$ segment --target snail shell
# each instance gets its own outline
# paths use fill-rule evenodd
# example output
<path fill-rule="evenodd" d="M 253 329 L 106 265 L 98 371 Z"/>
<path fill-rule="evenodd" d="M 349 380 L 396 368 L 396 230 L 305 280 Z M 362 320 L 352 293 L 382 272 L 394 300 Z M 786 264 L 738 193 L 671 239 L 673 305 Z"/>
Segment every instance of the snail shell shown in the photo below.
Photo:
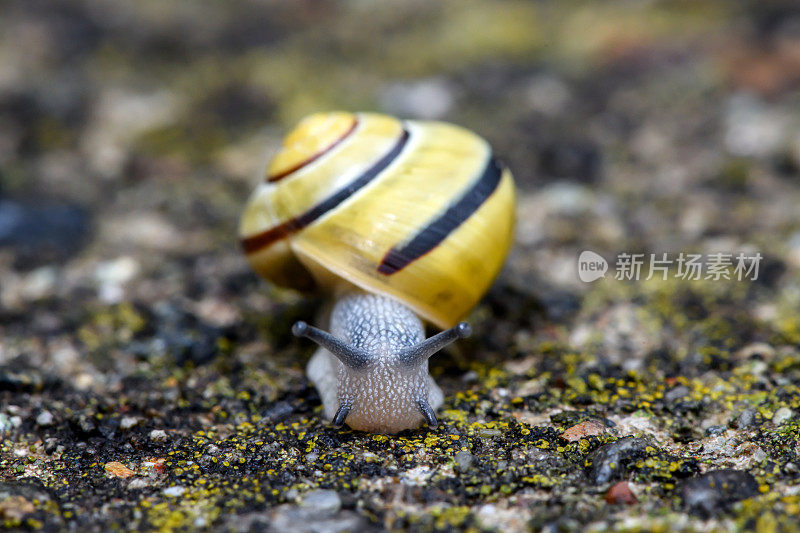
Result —
<path fill-rule="evenodd" d="M 241 218 L 240 233 L 246 254 L 256 272 L 278 284 L 305 290 L 317 286 L 332 291 L 344 281 L 368 292 L 392 296 L 412 308 L 418 315 L 440 327 L 450 327 L 473 308 L 495 278 L 511 246 L 514 221 L 514 189 L 511 173 L 498 162 L 485 140 L 463 128 L 440 122 L 402 120 L 379 114 L 334 112 L 308 116 L 290 133 L 270 165 L 266 180 L 255 189 Z"/>
<path fill-rule="evenodd" d="M 327 416 L 337 425 L 346 423 L 356 430 L 391 433 L 418 426 L 423 420 L 436 427 L 435 411 L 442 403 L 443 394 L 428 373 L 428 358 L 448 343 L 471 333 L 466 323 L 454 324 L 474 307 L 498 273 L 511 245 L 514 221 L 514 186 L 510 172 L 494 157 L 488 143 L 470 131 L 447 123 L 398 119 L 380 114 L 335 112 L 309 115 L 289 134 L 269 166 L 267 176 L 251 195 L 239 225 L 242 245 L 254 270 L 274 283 L 303 290 L 321 288 L 338 298 L 330 313 L 330 333 L 297 322 L 292 332 L 311 339 L 322 346 L 308 364 L 308 374 L 319 390 Z M 419 317 L 448 330 L 424 340 L 424 326 Z"/>

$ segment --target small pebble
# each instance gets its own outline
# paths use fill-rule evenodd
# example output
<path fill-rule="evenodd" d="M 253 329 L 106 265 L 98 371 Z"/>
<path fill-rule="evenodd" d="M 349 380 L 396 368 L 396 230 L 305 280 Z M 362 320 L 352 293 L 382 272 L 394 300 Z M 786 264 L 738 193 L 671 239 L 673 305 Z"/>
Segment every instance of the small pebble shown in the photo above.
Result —
<path fill-rule="evenodd" d="M 44 298 L 50 295 L 54 290 L 57 283 L 58 273 L 56 269 L 50 266 L 42 266 L 32 271 L 25 276 L 21 289 L 21 292 L 27 300 L 36 300 Z"/>
<path fill-rule="evenodd" d="M 794 413 L 791 408 L 785 407 L 780 407 L 774 414 L 772 420 L 773 424 L 777 426 L 781 425 L 788 421 L 794 417 Z"/>
<path fill-rule="evenodd" d="M 431 468 L 425 465 L 419 465 L 404 472 L 401 477 L 401 481 L 406 484 L 410 485 L 425 486 L 433 474 Z"/>
<path fill-rule="evenodd" d="M 105 464 L 104 468 L 106 472 L 113 477 L 123 478 L 124 479 L 135 475 L 135 472 L 122 463 L 117 461 L 113 461 Z"/>
<path fill-rule="evenodd" d="M 151 441 L 158 442 L 167 442 L 167 435 L 165 431 L 160 429 L 155 429 L 150 432 L 149 437 Z"/>
<path fill-rule="evenodd" d="M 12 426 L 10 419 L 7 415 L 0 413 L 0 432 L 4 432 L 10 430 Z"/>
<path fill-rule="evenodd" d="M 455 98 L 449 83 L 443 78 L 430 78 L 407 83 L 395 83 L 385 88 L 381 97 L 382 106 L 392 113 L 403 116 L 430 119 L 436 119 L 444 117 L 453 106 Z"/>
<path fill-rule="evenodd" d="M 753 442 L 744 442 L 736 447 L 733 452 L 734 457 L 739 459 L 737 466 L 747 468 L 753 467 L 761 463 L 767 456 L 763 449 Z"/>
<path fill-rule="evenodd" d="M 165 489 L 162 492 L 165 496 L 178 497 L 182 496 L 186 489 L 182 486 L 173 486 Z"/>
<path fill-rule="evenodd" d="M 647 443 L 644 439 L 632 437 L 623 437 L 615 442 L 602 446 L 593 452 L 587 460 L 589 479 L 596 484 L 606 483 L 622 476 L 629 464 L 644 456 Z"/>
<path fill-rule="evenodd" d="M 638 500 L 631 490 L 627 481 L 620 481 L 609 488 L 605 495 L 605 501 L 610 504 L 633 504 L 638 502 Z"/>
<path fill-rule="evenodd" d="M 727 431 L 727 427 L 720 425 L 714 425 L 706 428 L 705 433 L 706 436 L 717 436 L 722 434 Z"/>
<path fill-rule="evenodd" d="M 331 516 L 340 510 L 341 506 L 341 500 L 336 492 L 337 491 L 331 490 L 318 489 L 308 492 L 301 501 L 300 506 L 309 510 L 313 511 L 316 516 L 322 515 Z"/>
<path fill-rule="evenodd" d="M 729 97 L 725 105 L 724 124 L 724 145 L 732 155 L 750 157 L 754 156 L 758 157 L 768 155 L 779 150 L 785 140 L 786 131 L 788 126 L 787 117 L 782 115 L 761 100 L 749 94 L 735 94 Z"/>
<path fill-rule="evenodd" d="M 163 458 L 154 458 L 153 460 L 144 462 L 142 465 L 153 470 L 160 475 L 162 475 L 166 472 L 165 459 Z"/>
<path fill-rule="evenodd" d="M 562 462 L 561 457 L 556 454 L 549 451 L 534 447 L 532 447 L 524 451 L 524 454 L 526 460 L 532 463 L 538 463 L 544 466 L 551 467 L 558 467 Z"/>
<path fill-rule="evenodd" d="M 282 401 L 270 405 L 263 411 L 261 420 L 259 422 L 262 424 L 274 424 L 282 421 L 292 414 L 295 409 L 291 402 L 286 401 Z"/>
<path fill-rule="evenodd" d="M 757 413 L 755 409 L 746 409 L 741 413 L 737 419 L 737 424 L 740 429 L 744 429 L 756 426 L 757 424 Z"/>
<path fill-rule="evenodd" d="M 474 461 L 474 455 L 467 451 L 463 450 L 456 454 L 454 458 L 457 466 L 460 470 L 464 471 L 470 468 Z"/>
<path fill-rule="evenodd" d="M 124 292 L 122 286 L 130 280 L 138 273 L 139 265 L 134 259 L 128 256 L 124 256 L 114 260 L 106 261 L 98 264 L 95 270 L 95 278 L 98 285 L 98 290 L 99 298 L 105 303 L 110 304 L 119 302 L 124 296 Z"/>
<path fill-rule="evenodd" d="M 80 414 L 77 418 L 73 418 L 70 423 L 76 433 L 84 437 L 89 437 L 97 433 L 97 427 L 92 418 L 84 414 Z"/>
<path fill-rule="evenodd" d="M 470 370 L 462 375 L 460 379 L 465 383 L 469 383 L 477 381 L 479 377 L 476 371 L 472 370 Z"/>
<path fill-rule="evenodd" d="M 147 478 L 143 477 L 139 477 L 132 480 L 128 483 L 128 489 L 136 490 L 137 489 L 142 489 L 147 487 L 151 485 L 151 481 Z"/>
<path fill-rule="evenodd" d="M 339 533 L 367 531 L 371 530 L 366 523 L 364 518 L 352 511 L 339 511 L 334 516 L 321 515 L 309 508 L 299 507 L 291 505 L 282 505 L 276 507 L 270 512 L 269 519 L 262 515 L 250 515 L 248 523 L 235 525 L 231 530 L 240 531 L 273 531 L 277 532 L 286 531 L 301 533 Z M 241 518 L 242 514 L 236 517 Z"/>
<path fill-rule="evenodd" d="M 49 426 L 53 424 L 54 420 L 53 414 L 46 410 L 44 410 L 37 416 L 36 421 L 37 425 L 45 427 L 45 426 Z"/>
<path fill-rule="evenodd" d="M 677 387 L 676 387 L 669 391 L 664 395 L 664 399 L 668 402 L 672 403 L 688 395 L 690 391 L 688 387 L 682 385 Z"/>
<path fill-rule="evenodd" d="M 606 426 L 602 421 L 594 419 L 585 421 L 568 428 L 562 433 L 561 437 L 569 442 L 574 442 L 586 437 L 600 435 L 606 432 Z"/>
<path fill-rule="evenodd" d="M 570 90 L 569 86 L 557 77 L 549 74 L 538 74 L 530 80 L 526 89 L 526 103 L 533 109 L 548 116 L 554 116 L 563 111 L 571 98 Z"/>
<path fill-rule="evenodd" d="M 123 417 L 120 422 L 120 428 L 124 430 L 130 429 L 139 423 L 139 419 L 135 417 Z M 152 439 L 152 432 L 151 437 Z"/>

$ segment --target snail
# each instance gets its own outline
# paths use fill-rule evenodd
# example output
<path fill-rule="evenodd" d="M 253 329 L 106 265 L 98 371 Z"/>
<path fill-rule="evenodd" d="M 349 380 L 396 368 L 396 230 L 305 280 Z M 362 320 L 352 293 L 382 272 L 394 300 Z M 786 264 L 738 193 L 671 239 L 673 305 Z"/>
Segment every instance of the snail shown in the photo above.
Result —
<path fill-rule="evenodd" d="M 374 113 L 328 112 L 305 117 L 286 138 L 269 165 L 267 175 L 250 196 L 240 222 L 240 242 L 255 272 L 277 284 L 301 290 L 322 289 L 334 299 L 327 314 L 330 333 L 299 321 L 291 328 L 295 336 L 308 338 L 320 346 L 307 365 L 307 375 L 319 391 L 326 417 L 337 427 L 346 424 L 355 430 L 391 434 L 427 423 L 430 428 L 437 425 L 436 411 L 444 401 L 442 392 L 428 372 L 428 358 L 449 343 L 470 335 L 470 326 L 458 321 L 474 307 L 497 275 L 511 245 L 514 222 L 514 185 L 510 171 L 496 159 L 486 141 L 466 129 L 441 122 L 405 120 Z M 445 330 L 425 340 L 423 320 Z"/>

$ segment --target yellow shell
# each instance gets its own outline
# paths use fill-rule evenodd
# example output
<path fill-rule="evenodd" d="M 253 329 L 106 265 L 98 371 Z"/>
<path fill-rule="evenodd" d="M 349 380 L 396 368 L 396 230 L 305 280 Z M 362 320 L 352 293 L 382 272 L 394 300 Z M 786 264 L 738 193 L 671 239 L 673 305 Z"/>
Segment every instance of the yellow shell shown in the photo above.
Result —
<path fill-rule="evenodd" d="M 256 272 L 278 284 L 306 290 L 317 286 L 336 291 L 344 281 L 368 291 L 396 297 L 424 318 L 443 328 L 452 326 L 472 309 L 496 277 L 511 245 L 514 221 L 514 187 L 511 173 L 493 157 L 490 147 L 482 138 L 463 128 L 440 122 L 402 120 L 379 114 L 334 112 L 310 115 L 285 138 L 282 147 L 269 166 L 266 180 L 252 193 L 240 222 L 240 236 L 248 258 Z"/>

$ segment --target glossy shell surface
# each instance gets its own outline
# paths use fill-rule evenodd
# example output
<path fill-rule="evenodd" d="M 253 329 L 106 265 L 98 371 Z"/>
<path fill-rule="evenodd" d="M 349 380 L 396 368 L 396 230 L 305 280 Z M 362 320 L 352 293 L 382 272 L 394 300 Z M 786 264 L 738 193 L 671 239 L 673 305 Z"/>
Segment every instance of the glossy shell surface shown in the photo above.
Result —
<path fill-rule="evenodd" d="M 450 327 L 472 309 L 495 278 L 511 246 L 514 221 L 514 187 L 511 173 L 496 160 L 487 142 L 464 128 L 440 122 L 402 120 L 379 114 L 334 112 L 309 115 L 285 139 L 282 147 L 269 166 L 266 177 L 251 195 L 239 225 L 242 244 L 255 271 L 278 284 L 307 290 L 316 286 L 335 291 L 343 281 L 365 290 L 397 298 L 437 326 Z"/>

